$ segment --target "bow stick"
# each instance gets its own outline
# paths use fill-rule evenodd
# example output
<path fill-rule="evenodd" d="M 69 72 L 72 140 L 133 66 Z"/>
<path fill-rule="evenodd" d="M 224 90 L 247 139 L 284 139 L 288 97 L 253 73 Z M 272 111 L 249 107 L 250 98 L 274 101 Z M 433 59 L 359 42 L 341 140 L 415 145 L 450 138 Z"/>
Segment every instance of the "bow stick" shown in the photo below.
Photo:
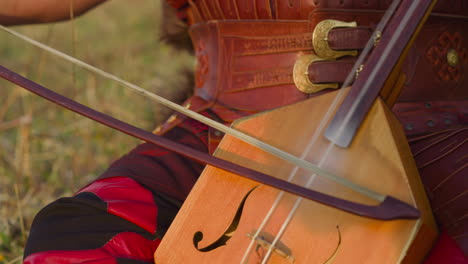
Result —
<path fill-rule="evenodd" d="M 200 162 L 206 163 L 222 169 L 256 181 L 320 203 L 358 215 L 366 217 L 385 220 L 400 219 L 414 219 L 420 216 L 419 211 L 413 207 L 393 197 L 387 196 L 382 203 L 376 206 L 370 206 L 352 202 L 341 199 L 312 190 L 291 183 L 232 163 L 212 156 L 206 153 L 198 151 L 136 127 L 78 103 L 72 100 L 54 92 L 0 65 L 0 77 L 5 79 L 67 109 L 96 121 L 107 126 L 142 140 L 162 147 Z"/>
<path fill-rule="evenodd" d="M 102 71 L 78 60 L 19 34 L 0 25 L 0 28 L 41 48 L 72 62 L 123 84 L 143 94 L 193 118 L 198 120 L 226 133 L 233 135 L 247 142 L 282 158 L 298 166 L 331 179 L 381 202 L 379 206 L 368 206 L 347 201 L 304 188 L 221 160 L 212 157 L 204 153 L 200 153 L 185 147 L 180 148 L 177 144 L 137 128 L 93 110 L 55 93 L 2 67 L 0 72 L 2 77 L 11 81 L 39 95 L 67 108 L 125 133 L 172 150 L 178 153 L 229 171 L 260 182 L 295 194 L 300 196 L 359 215 L 381 219 L 410 218 L 417 218 L 419 214 L 416 209 L 392 197 L 386 197 L 322 170 L 316 166 L 294 156 L 221 124 L 215 123 L 205 117 L 193 112 L 187 112 L 186 109 L 165 99 L 150 93 L 141 88 Z"/>
<path fill-rule="evenodd" d="M 243 133 L 206 117 L 148 91 L 138 86 L 77 59 L 73 57 L 23 35 L 10 29 L 0 25 L 0 29 L 33 45 L 52 54 L 88 70 L 96 73 L 108 79 L 116 82 L 144 96 L 176 111 L 207 125 L 225 133 L 233 136 L 239 139 L 287 161 L 295 165 L 327 178 L 345 186 L 370 198 L 382 202 L 385 198 L 385 196 L 356 184 L 344 178 L 337 176 L 318 167 L 318 166 L 297 157 L 289 153 L 268 144 L 258 139 Z"/>

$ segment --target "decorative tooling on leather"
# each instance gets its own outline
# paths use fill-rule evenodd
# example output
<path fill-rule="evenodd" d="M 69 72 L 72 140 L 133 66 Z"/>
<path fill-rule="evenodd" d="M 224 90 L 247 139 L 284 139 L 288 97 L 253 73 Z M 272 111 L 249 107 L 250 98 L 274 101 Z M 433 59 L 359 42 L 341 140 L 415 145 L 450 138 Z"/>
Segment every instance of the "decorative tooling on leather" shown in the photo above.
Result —
<path fill-rule="evenodd" d="M 196 50 L 195 54 L 197 59 L 197 66 L 195 76 L 195 83 L 197 87 L 201 87 L 205 84 L 207 77 L 207 76 L 209 69 L 209 63 L 208 54 L 206 50 L 206 46 L 205 42 L 201 40 L 197 44 Z"/>
<path fill-rule="evenodd" d="M 432 65 L 434 70 L 437 74 L 438 78 L 443 81 L 453 81 L 457 82 L 461 80 L 462 75 L 464 68 L 468 62 L 468 56 L 466 48 L 464 48 L 461 34 L 458 32 L 451 33 L 447 31 L 444 31 L 435 39 L 431 43 L 426 53 L 426 57 Z"/>

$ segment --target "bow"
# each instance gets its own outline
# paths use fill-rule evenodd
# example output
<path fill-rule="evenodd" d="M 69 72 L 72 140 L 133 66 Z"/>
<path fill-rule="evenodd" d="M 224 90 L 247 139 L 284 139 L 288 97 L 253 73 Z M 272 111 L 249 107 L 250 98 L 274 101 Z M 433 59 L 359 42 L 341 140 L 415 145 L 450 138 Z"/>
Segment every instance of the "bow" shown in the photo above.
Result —
<path fill-rule="evenodd" d="M 329 178 L 346 185 L 381 202 L 380 206 L 367 206 L 347 201 L 317 192 L 280 180 L 238 166 L 209 156 L 205 154 L 193 152 L 193 150 L 177 146 L 147 132 L 145 133 L 135 128 L 114 119 L 109 119 L 96 111 L 89 109 L 83 108 L 74 102 L 59 95 L 52 93 L 44 88 L 2 67 L 0 71 L 2 77 L 7 79 L 17 84 L 53 101 L 91 118 L 99 121 L 119 130 L 145 140 L 152 143 L 158 144 L 181 154 L 224 169 L 250 178 L 255 180 L 328 205 L 350 212 L 364 216 L 373 217 L 381 219 L 408 218 L 413 218 L 418 216 L 415 209 L 391 197 L 386 197 L 366 189 L 344 179 L 340 178 L 288 153 L 266 144 L 256 139 L 224 126 L 220 124 L 214 123 L 202 116 L 192 112 L 187 112 L 184 108 L 164 99 L 155 96 L 136 86 L 97 69 L 92 69 L 96 72 L 111 79 L 119 82 L 131 88 L 144 95 L 157 100 L 162 103 L 189 116 L 205 123 L 208 123 L 217 129 L 240 138 L 245 141 L 287 160 L 295 165 Z M 65 55 L 64 57 L 78 65 L 91 69 L 92 67 L 75 59 Z M 50 48 L 40 45 L 36 42 L 35 46 L 39 46 L 45 50 L 52 51 Z M 11 33 L 17 35 L 12 31 L 2 27 L 2 29 Z M 400 209 L 405 207 L 405 211 Z M 425 11 L 424 7 L 420 9 Z"/>

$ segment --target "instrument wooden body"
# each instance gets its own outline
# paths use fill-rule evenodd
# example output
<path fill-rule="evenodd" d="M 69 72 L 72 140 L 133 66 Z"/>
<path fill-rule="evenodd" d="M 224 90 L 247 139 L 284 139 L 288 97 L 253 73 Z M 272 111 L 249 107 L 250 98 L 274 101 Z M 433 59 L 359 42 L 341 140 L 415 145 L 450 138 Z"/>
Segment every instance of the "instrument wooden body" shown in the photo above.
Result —
<path fill-rule="evenodd" d="M 421 261 L 437 236 L 436 228 L 426 196 L 405 137 L 398 122 L 382 101 L 377 99 L 350 147 L 346 149 L 333 147 L 323 168 L 379 193 L 393 196 L 418 208 L 423 216 L 417 220 L 380 221 L 357 216 L 307 200 L 303 200 L 277 245 L 280 253 L 274 252 L 267 263 L 417 263 Z M 270 187 L 260 186 L 252 190 L 260 184 L 207 165 L 155 254 L 156 264 L 177 263 L 240 263 L 251 240 L 248 234 L 252 235 L 258 229 L 280 191 Z M 233 125 L 238 129 L 262 139 L 268 143 L 300 156 L 308 141 L 322 119 L 336 92 L 332 92 L 303 102 L 240 120 Z M 279 178 L 287 179 L 294 170 L 294 166 L 227 135 L 214 155 Z M 298 197 L 286 193 L 262 232 L 262 242 L 271 241 L 283 224 Z M 364 196 L 317 175 L 310 188 L 335 196 L 367 204 L 377 203 Z M 200 230 L 204 235 L 197 247 L 204 248 L 217 240 L 231 224 L 241 202 L 245 198 L 245 204 L 236 230 L 228 234 L 229 239 L 225 245 L 202 253 L 194 247 L 193 236 Z M 318 164 L 329 142 L 321 135 L 305 159 Z M 267 250 L 260 245 L 255 245 L 246 263 L 261 263 L 263 256 Z M 293 183 L 303 184 L 313 175 L 299 169 Z M 289 258 L 281 257 L 281 252 L 291 254 Z"/>

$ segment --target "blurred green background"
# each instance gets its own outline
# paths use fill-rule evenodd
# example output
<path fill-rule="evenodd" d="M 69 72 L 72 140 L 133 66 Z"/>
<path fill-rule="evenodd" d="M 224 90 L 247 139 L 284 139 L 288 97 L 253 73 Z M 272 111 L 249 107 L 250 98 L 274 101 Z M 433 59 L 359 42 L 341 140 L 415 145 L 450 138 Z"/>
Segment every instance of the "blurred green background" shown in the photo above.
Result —
<path fill-rule="evenodd" d="M 38 210 L 59 197 L 71 195 L 81 187 L 95 178 L 107 168 L 111 162 L 132 149 L 139 141 L 63 109 L 0 79 L 0 263 L 21 263 L 23 249 L 31 223 Z M 75 20 L 54 24 L 13 27 L 17 31 L 104 70 L 177 102 L 181 102 L 191 92 L 183 88 L 188 80 L 179 77 L 194 65 L 190 53 L 178 51 L 159 41 L 161 17 L 160 1 L 154 0 L 141 0 L 137 2 L 120 0 L 112 0 Z M 91 107 L 150 131 L 170 114 L 169 110 L 121 86 L 46 53 L 4 32 L 0 32 L 0 64 L 25 76 L 51 89 Z"/>

